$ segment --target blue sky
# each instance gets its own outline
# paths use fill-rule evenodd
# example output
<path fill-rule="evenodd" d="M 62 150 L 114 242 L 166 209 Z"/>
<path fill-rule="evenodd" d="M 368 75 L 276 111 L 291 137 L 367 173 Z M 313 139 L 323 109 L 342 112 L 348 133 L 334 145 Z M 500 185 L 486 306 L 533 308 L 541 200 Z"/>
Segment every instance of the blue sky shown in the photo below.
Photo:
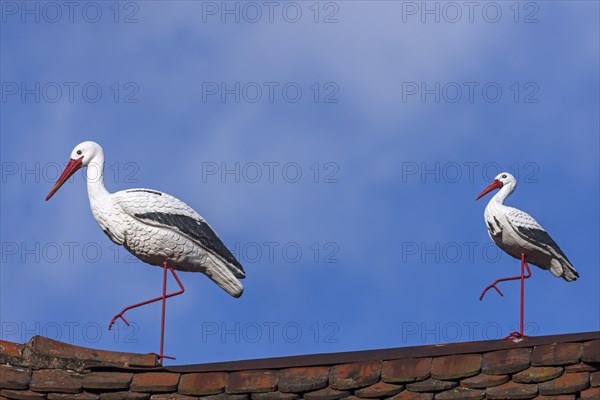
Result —
<path fill-rule="evenodd" d="M 83 174 L 79 173 L 47 203 L 43 200 L 76 143 L 95 140 L 106 150 L 106 186 L 110 192 L 138 186 L 162 190 L 187 202 L 207 219 L 246 268 L 245 293 L 235 300 L 201 274 L 180 273 L 187 293 L 168 302 L 166 353 L 177 357 L 177 364 L 416 345 L 499 338 L 515 329 L 518 318 L 518 283 L 504 284 L 504 299 L 492 292 L 480 303 L 480 290 L 497 278 L 519 273 L 519 262 L 499 252 L 489 240 L 482 216 L 488 197 L 475 203 L 474 198 L 501 169 L 516 174 L 520 184 L 507 203 L 529 212 L 552 234 L 582 276 L 570 285 L 535 267 L 527 284 L 526 317 L 528 332 L 537 335 L 600 330 L 599 216 L 599 7 L 597 2 L 475 2 L 473 10 L 457 3 L 385 1 L 275 2 L 272 9 L 261 2 L 83 2 L 71 11 L 66 3 L 1 2 L 1 202 L 0 339 L 23 342 L 38 333 L 82 346 L 134 352 L 158 351 L 160 305 L 131 311 L 132 328 L 107 331 L 107 323 L 124 306 L 160 294 L 162 272 L 130 257 L 105 237 L 91 215 Z"/>

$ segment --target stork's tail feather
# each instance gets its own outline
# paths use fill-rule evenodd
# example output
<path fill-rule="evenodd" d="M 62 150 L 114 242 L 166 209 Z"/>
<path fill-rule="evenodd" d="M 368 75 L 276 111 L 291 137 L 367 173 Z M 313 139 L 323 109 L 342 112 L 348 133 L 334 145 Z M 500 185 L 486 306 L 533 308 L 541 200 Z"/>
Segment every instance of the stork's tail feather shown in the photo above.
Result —
<path fill-rule="evenodd" d="M 556 277 L 563 278 L 565 281 L 570 282 L 576 280 L 579 276 L 578 272 L 574 268 L 568 261 L 562 260 L 554 259 L 551 261 L 551 265 L 550 272 Z"/>
<path fill-rule="evenodd" d="M 227 263 L 217 256 L 210 253 L 207 253 L 205 265 L 206 266 L 206 270 L 205 274 L 219 286 L 229 293 L 232 296 L 237 298 L 241 296 L 244 289 L 240 281 L 236 277 Z"/>

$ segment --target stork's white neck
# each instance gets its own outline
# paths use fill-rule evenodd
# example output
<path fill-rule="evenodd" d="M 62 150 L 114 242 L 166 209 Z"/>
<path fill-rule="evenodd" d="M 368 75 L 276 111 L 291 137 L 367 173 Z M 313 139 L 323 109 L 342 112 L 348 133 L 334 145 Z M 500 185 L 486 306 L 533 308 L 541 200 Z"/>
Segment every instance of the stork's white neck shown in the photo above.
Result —
<path fill-rule="evenodd" d="M 516 186 L 516 185 L 511 184 L 507 184 L 502 187 L 492 198 L 489 203 L 490 204 L 498 204 L 502 205 L 508 196 L 515 190 Z"/>
<path fill-rule="evenodd" d="M 102 199 L 109 195 L 109 194 L 104 185 L 104 155 L 101 153 L 95 155 L 88 165 L 87 168 L 87 176 L 86 174 L 88 196 L 93 209 L 94 206 L 94 202 Z"/>

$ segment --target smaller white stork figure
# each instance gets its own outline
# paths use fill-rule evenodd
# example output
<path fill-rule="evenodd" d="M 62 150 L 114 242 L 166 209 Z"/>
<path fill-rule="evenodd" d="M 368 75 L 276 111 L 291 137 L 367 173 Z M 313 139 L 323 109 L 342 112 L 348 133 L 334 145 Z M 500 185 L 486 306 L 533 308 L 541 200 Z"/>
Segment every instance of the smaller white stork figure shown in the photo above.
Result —
<path fill-rule="evenodd" d="M 509 173 L 504 172 L 497 175 L 490 185 L 477 196 L 476 201 L 493 190 L 500 189 L 491 199 L 485 209 L 484 216 L 489 235 L 496 245 L 511 256 L 521 260 L 521 275 L 512 277 L 498 279 L 484 290 L 480 297 L 481 301 L 489 289 L 493 288 L 502 296 L 504 296 L 496 285 L 498 282 L 521 279 L 520 324 L 520 331 L 511 333 L 508 337 L 514 339 L 524 337 L 524 280 L 532 276 L 528 263 L 532 264 L 549 271 L 555 276 L 570 282 L 576 280 L 579 276 L 577 272 L 562 250 L 544 229 L 528 214 L 515 208 L 509 207 L 503 204 L 507 197 L 515 190 L 517 183 L 516 179 Z M 525 267 L 528 271 L 525 276 Z"/>
<path fill-rule="evenodd" d="M 123 246 L 139 259 L 149 264 L 163 267 L 163 279 L 162 296 L 157 297 L 125 308 L 113 318 L 109 325 L 109 330 L 118 317 L 128 324 L 122 314 L 130 309 L 158 301 L 162 301 L 161 335 L 159 361 L 170 357 L 163 355 L 166 298 L 182 294 L 185 290 L 173 268 L 182 271 L 201 272 L 234 297 L 242 296 L 243 287 L 239 280 L 244 278 L 245 274 L 242 266 L 225 246 L 215 232 L 200 215 L 185 203 L 165 193 L 148 189 L 129 189 L 111 194 L 106 189 L 103 182 L 104 154 L 100 145 L 90 140 L 76 146 L 73 150 L 68 164 L 47 196 L 46 201 L 78 170 L 83 167 L 88 167 L 86 177 L 88 194 L 92 213 L 105 234 L 115 243 Z M 179 291 L 166 294 L 167 270 L 168 268 L 180 287 Z"/>

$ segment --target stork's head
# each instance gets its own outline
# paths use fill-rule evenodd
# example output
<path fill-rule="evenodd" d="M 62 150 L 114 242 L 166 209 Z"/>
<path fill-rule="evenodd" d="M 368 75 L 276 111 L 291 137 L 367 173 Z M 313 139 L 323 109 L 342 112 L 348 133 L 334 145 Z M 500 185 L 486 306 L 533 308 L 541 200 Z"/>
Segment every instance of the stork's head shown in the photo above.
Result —
<path fill-rule="evenodd" d="M 100 145 L 92 141 L 86 141 L 77 145 L 73 150 L 71 154 L 70 159 L 66 167 L 46 197 L 47 202 L 61 186 L 78 170 L 83 167 L 87 167 L 95 158 L 103 156 L 103 151 Z"/>
<path fill-rule="evenodd" d="M 517 182 L 513 175 L 507 172 L 503 172 L 498 174 L 492 182 L 477 196 L 476 201 L 488 193 L 496 189 L 500 189 L 506 186 L 511 193 L 516 187 Z"/>

